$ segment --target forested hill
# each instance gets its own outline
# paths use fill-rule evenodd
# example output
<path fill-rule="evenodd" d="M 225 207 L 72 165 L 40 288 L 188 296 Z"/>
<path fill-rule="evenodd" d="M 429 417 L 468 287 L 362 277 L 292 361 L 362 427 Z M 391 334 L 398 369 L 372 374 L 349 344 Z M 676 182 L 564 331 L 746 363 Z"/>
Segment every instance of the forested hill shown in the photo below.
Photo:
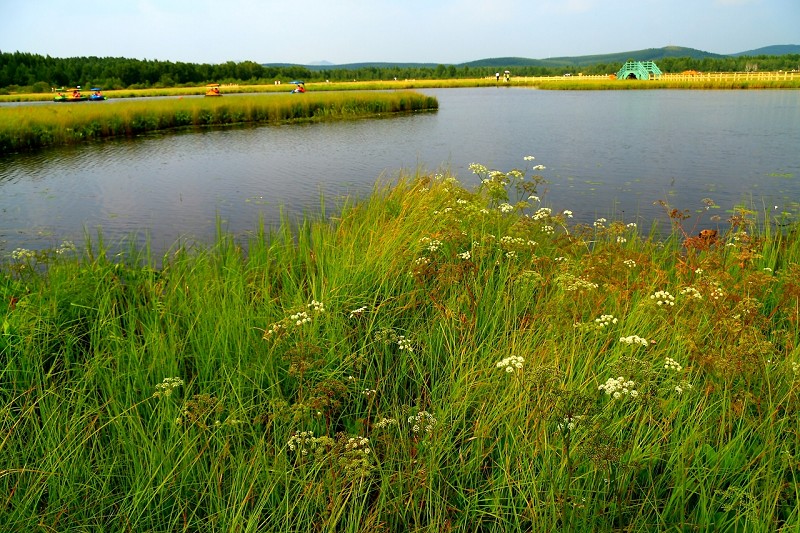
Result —
<path fill-rule="evenodd" d="M 50 91 L 51 87 L 88 86 L 97 85 L 107 89 L 165 87 L 203 84 L 209 82 L 267 80 L 300 78 L 308 75 L 309 70 L 301 66 L 267 67 L 251 61 L 216 64 L 198 64 L 178 62 L 105 57 L 89 57 L 57 58 L 21 52 L 7 53 L 0 52 L 0 88 L 19 87 L 30 87 L 44 91 Z"/>
<path fill-rule="evenodd" d="M 350 65 L 324 65 L 260 64 L 252 61 L 205 64 L 104 57 L 57 58 L 22 52 L 5 53 L 0 50 L 0 94 L 12 92 L 48 92 L 54 87 L 81 85 L 85 87 L 98 86 L 109 89 L 164 87 L 202 85 L 209 82 L 266 84 L 297 79 L 308 81 L 379 80 L 393 79 L 462 78 L 491 76 L 498 70 L 511 69 L 514 76 L 535 76 L 558 75 L 568 72 L 591 74 L 615 73 L 626 60 L 655 60 L 663 72 L 678 72 L 691 69 L 701 71 L 800 70 L 800 46 L 785 45 L 762 49 L 780 51 L 782 55 L 720 55 L 687 48 L 671 47 L 593 56 L 551 58 L 540 60 L 521 58 L 492 58 L 456 65 L 430 64 L 362 63 Z"/>

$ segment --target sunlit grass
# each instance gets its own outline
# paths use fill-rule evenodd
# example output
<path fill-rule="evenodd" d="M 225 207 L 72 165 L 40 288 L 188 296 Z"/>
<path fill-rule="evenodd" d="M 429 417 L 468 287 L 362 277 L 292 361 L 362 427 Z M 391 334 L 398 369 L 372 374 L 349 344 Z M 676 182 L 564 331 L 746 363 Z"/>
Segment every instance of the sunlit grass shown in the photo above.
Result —
<path fill-rule="evenodd" d="M 548 205 L 539 191 L 546 168 L 496 171 L 474 163 L 481 186 L 467 190 L 454 176 L 418 173 L 392 186 L 378 184 L 368 199 L 341 202 L 334 216 L 258 229 L 242 243 L 223 232 L 207 247 L 177 247 L 158 259 L 136 250 L 119 252 L 95 243 L 78 252 L 69 242 L 50 252 L 13 251 L 0 273 L 0 485 L 2 530 L 397 531 L 795 531 L 799 527 L 797 474 L 800 397 L 800 250 L 792 217 L 775 222 L 739 206 L 728 220 L 693 219 L 665 204 L 664 228 L 647 234 L 627 220 L 601 220 L 580 224 L 568 206 Z"/>
<path fill-rule="evenodd" d="M 0 153 L 48 146 L 81 143 L 87 140 L 165 130 L 174 128 L 253 123 L 275 123 L 293 121 L 340 119 L 436 109 L 438 104 L 435 98 L 410 91 L 390 92 L 355 92 L 267 95 L 243 95 L 224 98 L 140 99 L 108 102 L 55 103 L 48 105 L 0 107 Z"/>

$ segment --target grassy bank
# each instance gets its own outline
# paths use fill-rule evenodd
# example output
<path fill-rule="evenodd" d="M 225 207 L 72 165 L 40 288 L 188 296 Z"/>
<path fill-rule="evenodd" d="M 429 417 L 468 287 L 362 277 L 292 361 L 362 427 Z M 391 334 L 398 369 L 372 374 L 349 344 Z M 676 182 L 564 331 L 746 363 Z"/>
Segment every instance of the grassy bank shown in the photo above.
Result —
<path fill-rule="evenodd" d="M 735 73 L 705 73 L 694 75 L 666 74 L 659 80 L 640 81 L 610 79 L 606 76 L 534 77 L 511 77 L 510 82 L 498 81 L 493 77 L 446 79 L 403 79 L 384 81 L 319 82 L 306 84 L 310 91 L 387 90 L 410 89 L 512 86 L 557 90 L 609 90 L 656 89 L 800 89 L 800 73 L 739 72 Z M 176 87 L 170 88 L 132 89 L 103 91 L 110 98 L 131 98 L 161 96 L 187 96 L 204 94 L 206 87 Z M 286 93 L 294 87 L 288 84 L 248 85 L 225 85 L 221 90 L 226 94 L 259 93 Z M 50 93 L 0 95 L 0 102 L 51 101 L 54 95 Z"/>
<path fill-rule="evenodd" d="M 543 208 L 535 194 L 540 177 L 522 172 L 493 172 L 473 164 L 484 184 L 467 191 L 451 176 L 414 176 L 393 187 L 378 186 L 364 202 L 341 204 L 338 216 L 254 232 L 245 249 L 224 233 L 205 249 L 175 247 L 156 270 L 144 251 L 114 255 L 97 244 L 79 252 L 67 243 L 49 253 L 16 250 L 0 273 L 0 529 L 7 531 L 423 531 L 795 531 L 800 527 L 798 471 L 800 465 L 800 247 L 792 226 L 779 233 L 745 209 L 736 210 L 730 221 L 695 220 L 665 204 L 666 232 L 651 236 L 623 220 L 574 225 L 569 210 Z"/>
<path fill-rule="evenodd" d="M 295 95 L 246 95 L 224 98 L 146 99 L 106 102 L 56 103 L 48 105 L 0 107 L 0 153 L 33 149 L 45 146 L 74 144 L 100 138 L 131 135 L 174 128 L 253 123 L 275 123 L 291 121 L 340 119 L 394 113 L 436 109 L 438 104 L 435 98 L 407 91 L 387 93 L 323 93 Z"/>

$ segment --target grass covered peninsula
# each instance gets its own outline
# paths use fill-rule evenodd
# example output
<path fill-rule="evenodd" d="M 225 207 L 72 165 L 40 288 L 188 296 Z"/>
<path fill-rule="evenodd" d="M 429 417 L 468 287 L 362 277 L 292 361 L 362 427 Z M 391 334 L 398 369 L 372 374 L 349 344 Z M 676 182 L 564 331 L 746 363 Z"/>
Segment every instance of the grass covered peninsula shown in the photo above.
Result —
<path fill-rule="evenodd" d="M 800 525 L 800 249 L 794 225 L 780 227 L 742 207 L 721 220 L 687 218 L 688 214 L 664 204 L 669 229 L 649 234 L 624 220 L 575 224 L 568 206 L 548 207 L 537 197 L 543 167 L 499 172 L 474 164 L 482 185 L 466 189 L 453 175 L 410 175 L 360 201 L 343 201 L 335 216 L 256 230 L 245 244 L 222 232 L 215 243 L 191 249 L 179 246 L 156 261 L 144 249 L 117 254 L 97 243 L 78 251 L 69 242 L 52 251 L 15 250 L 0 269 L 0 529 L 7 531 L 703 531 L 796 531 Z"/>
<path fill-rule="evenodd" d="M 252 94 L 210 98 L 130 99 L 100 102 L 56 103 L 31 106 L 14 106 L 0 107 L 0 154 L 49 146 L 81 143 L 88 140 L 189 127 L 199 127 L 254 123 L 279 123 L 295 121 L 344 119 L 393 113 L 432 110 L 438 107 L 436 98 L 409 91 L 388 92 L 376 92 L 318 93 L 297 95 L 289 94 Z"/>

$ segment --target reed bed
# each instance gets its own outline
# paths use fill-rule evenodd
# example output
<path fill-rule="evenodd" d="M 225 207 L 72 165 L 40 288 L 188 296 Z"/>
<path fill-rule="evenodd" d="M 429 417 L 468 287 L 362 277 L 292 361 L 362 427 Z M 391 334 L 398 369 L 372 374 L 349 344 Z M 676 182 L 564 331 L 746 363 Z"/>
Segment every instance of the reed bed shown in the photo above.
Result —
<path fill-rule="evenodd" d="M 547 169 L 493 170 L 474 164 L 481 186 L 467 190 L 453 175 L 417 173 L 358 201 L 342 200 L 333 218 L 311 217 L 275 228 L 256 228 L 248 239 L 238 241 L 221 230 L 215 243 L 177 246 L 156 261 L 144 250 L 114 250 L 98 240 L 78 250 L 69 242 L 52 251 L 15 250 L 0 269 L 0 527 L 5 531 L 765 531 L 797 531 L 800 526 L 800 243 L 791 220 L 772 221 L 740 206 L 722 221 L 664 205 L 666 226 L 646 232 L 623 219 L 575 225 L 569 206 L 549 206 L 537 195 Z"/>
<path fill-rule="evenodd" d="M 246 95 L 226 98 L 144 99 L 98 102 L 64 103 L 24 107 L 20 106 L 0 108 L 0 153 L 34 149 L 46 146 L 77 144 L 89 140 L 180 128 L 255 123 L 275 123 L 296 121 L 341 119 L 395 113 L 434 110 L 439 106 L 435 98 L 408 91 L 399 91 L 390 93 L 360 92 L 312 94 Z"/>

